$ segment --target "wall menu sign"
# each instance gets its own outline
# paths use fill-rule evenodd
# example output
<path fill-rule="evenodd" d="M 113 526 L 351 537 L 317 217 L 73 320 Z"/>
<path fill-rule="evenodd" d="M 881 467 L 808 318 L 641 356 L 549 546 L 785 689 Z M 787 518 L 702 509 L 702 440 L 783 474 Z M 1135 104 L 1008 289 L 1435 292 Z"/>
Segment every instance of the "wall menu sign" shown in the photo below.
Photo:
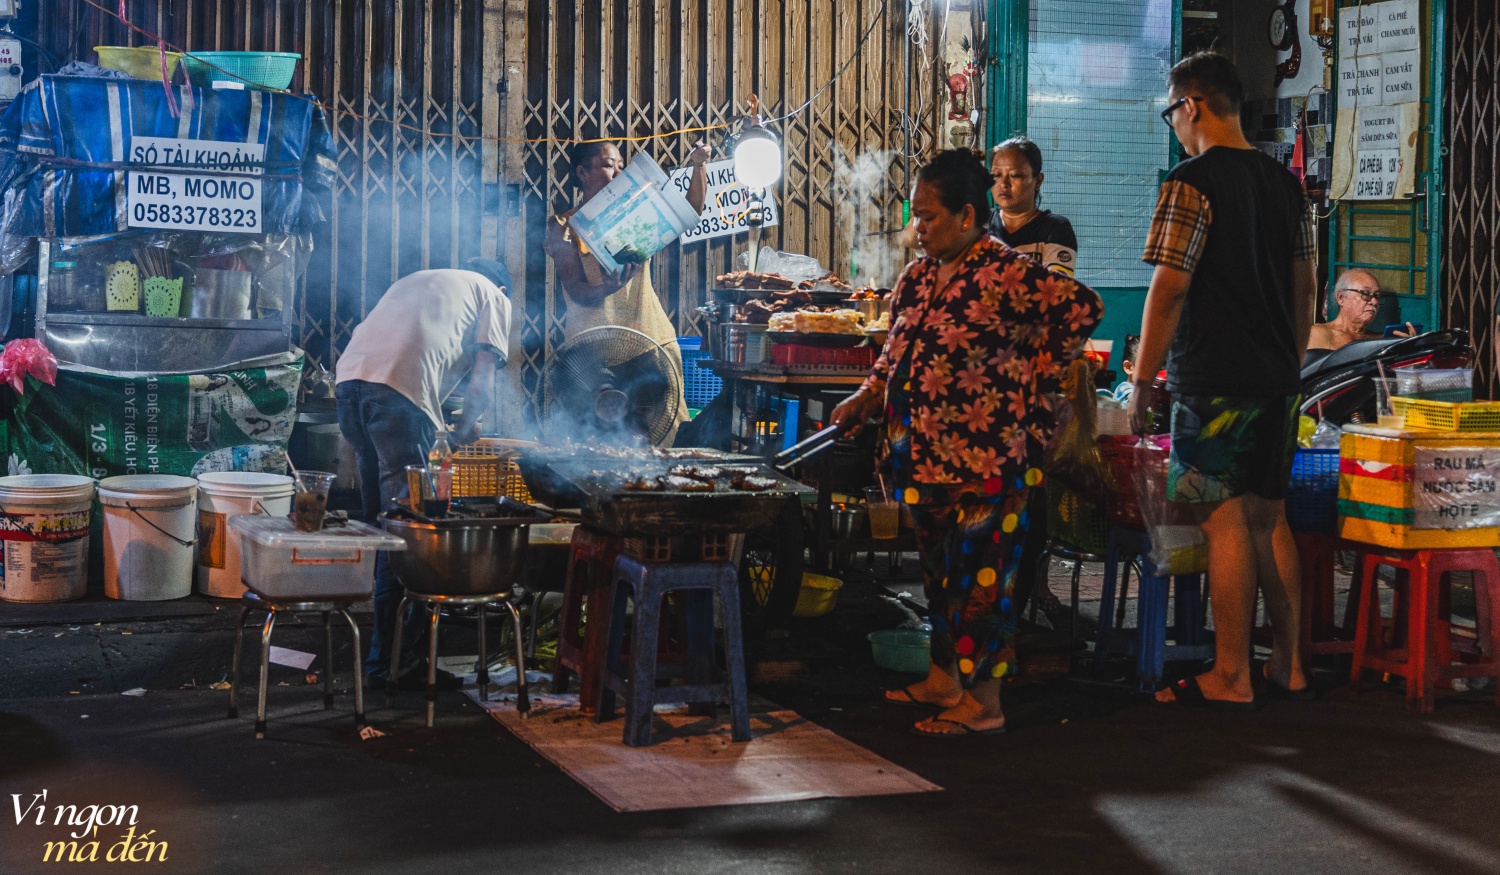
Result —
<path fill-rule="evenodd" d="M 1335 127 L 1334 165 L 1330 189 L 1334 200 L 1390 200 L 1402 198 L 1415 189 L 1415 162 L 1421 90 L 1420 7 L 1418 0 L 1391 0 L 1339 9 L 1338 70 L 1338 114 Z"/>

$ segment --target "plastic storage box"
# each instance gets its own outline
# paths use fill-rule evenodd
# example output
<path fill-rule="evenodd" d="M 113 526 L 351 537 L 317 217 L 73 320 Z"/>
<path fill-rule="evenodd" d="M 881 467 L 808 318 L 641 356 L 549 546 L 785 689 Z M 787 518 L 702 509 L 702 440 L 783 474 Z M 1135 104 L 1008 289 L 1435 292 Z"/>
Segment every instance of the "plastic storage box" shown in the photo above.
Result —
<path fill-rule="evenodd" d="M 362 523 L 352 521 L 311 533 L 297 531 L 290 518 L 259 515 L 236 515 L 229 518 L 228 525 L 241 534 L 241 574 L 246 586 L 258 595 L 279 599 L 365 598 L 372 595 L 375 558 L 378 550 L 406 550 L 404 539 Z"/>

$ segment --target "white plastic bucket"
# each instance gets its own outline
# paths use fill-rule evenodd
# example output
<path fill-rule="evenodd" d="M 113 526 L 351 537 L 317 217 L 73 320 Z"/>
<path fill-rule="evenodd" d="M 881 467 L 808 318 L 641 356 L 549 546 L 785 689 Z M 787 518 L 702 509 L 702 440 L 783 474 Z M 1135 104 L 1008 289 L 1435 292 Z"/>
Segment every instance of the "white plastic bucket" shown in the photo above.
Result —
<path fill-rule="evenodd" d="M 214 472 L 199 475 L 198 512 L 197 590 L 202 594 L 223 598 L 239 598 L 245 591 L 240 569 L 240 534 L 226 525 L 228 516 L 242 514 L 265 514 L 271 516 L 285 516 L 291 512 L 294 487 L 292 478 L 284 475 L 248 472 Z"/>
<path fill-rule="evenodd" d="M 171 475 L 126 475 L 103 479 L 99 484 L 99 497 L 103 510 L 103 543 L 106 595 L 115 599 L 153 601 L 185 597 L 191 593 L 193 582 L 193 549 L 196 542 L 196 508 L 198 481 L 193 478 Z"/>
<path fill-rule="evenodd" d="M 81 598 L 86 592 L 89 533 L 94 487 L 94 480 L 79 475 L 38 474 L 0 477 L 0 595 L 0 599 L 15 602 L 57 602 Z"/>

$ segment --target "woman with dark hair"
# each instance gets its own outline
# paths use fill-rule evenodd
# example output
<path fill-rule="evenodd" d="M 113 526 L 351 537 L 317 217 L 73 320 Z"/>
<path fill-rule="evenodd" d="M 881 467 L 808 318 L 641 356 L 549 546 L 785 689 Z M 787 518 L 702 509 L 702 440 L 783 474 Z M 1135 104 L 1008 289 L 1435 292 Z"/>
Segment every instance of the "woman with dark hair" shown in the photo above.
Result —
<path fill-rule="evenodd" d="M 681 371 L 682 366 L 675 326 L 667 315 L 652 284 L 649 260 L 627 266 L 618 273 L 608 273 L 568 225 L 576 209 L 556 215 L 549 224 L 544 247 L 552 262 L 567 304 L 564 326 L 565 337 L 570 338 L 590 328 L 612 325 L 631 328 L 646 334 L 663 347 Z M 588 202 L 611 182 L 626 166 L 618 147 L 608 141 L 591 141 L 577 144 L 569 154 L 574 184 L 581 192 L 580 205 Z M 706 163 L 710 151 L 700 142 L 687 159 L 693 170 L 687 198 L 695 213 L 701 212 L 707 191 Z M 686 400 L 679 400 L 678 425 L 688 420 Z"/>
<path fill-rule="evenodd" d="M 834 410 L 829 419 L 856 432 L 867 419 L 883 413 L 885 443 L 899 500 L 909 505 L 916 527 L 932 630 L 931 662 L 926 680 L 886 694 L 892 703 L 941 709 L 939 715 L 916 723 L 915 731 L 930 735 L 962 735 L 1002 731 L 1000 680 L 1014 668 L 1014 580 L 1028 521 L 1026 508 L 1029 491 L 1042 483 L 1041 459 L 1052 425 L 1049 395 L 1058 391 L 1066 363 L 1077 357 L 1103 309 L 1094 291 L 1005 247 L 986 232 L 990 175 L 974 153 L 953 149 L 936 154 L 918 173 L 912 204 L 922 256 L 908 265 L 897 282 L 888 342 L 863 386 Z"/>
<path fill-rule="evenodd" d="M 1041 152 L 1037 144 L 1025 137 L 1012 137 L 992 149 L 990 168 L 994 178 L 992 193 L 998 208 L 989 223 L 989 231 L 1008 246 L 1030 257 L 1046 268 L 1063 272 L 1070 276 L 1074 274 L 1077 256 L 1077 239 L 1070 222 L 1064 217 L 1039 208 L 1040 190 L 1044 178 Z"/>

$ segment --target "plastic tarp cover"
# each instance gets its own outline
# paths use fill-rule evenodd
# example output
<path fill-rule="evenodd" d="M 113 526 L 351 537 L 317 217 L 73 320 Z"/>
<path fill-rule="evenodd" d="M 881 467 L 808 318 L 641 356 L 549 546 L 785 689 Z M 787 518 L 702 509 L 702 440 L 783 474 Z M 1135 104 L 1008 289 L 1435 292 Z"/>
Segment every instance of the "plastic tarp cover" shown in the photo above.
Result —
<path fill-rule="evenodd" d="M 30 84 L 0 117 L 0 189 L 4 199 L 0 246 L 9 251 L 19 238 L 95 236 L 123 232 L 127 227 L 125 182 L 131 161 L 136 136 L 264 144 L 262 230 L 269 233 L 306 233 L 328 218 L 334 169 L 332 140 L 322 109 L 307 97 L 248 89 L 205 89 L 173 85 L 181 115 L 172 117 L 161 82 L 47 75 Z"/>
<path fill-rule="evenodd" d="M 67 473 L 99 478 L 124 474 L 158 473 L 194 476 L 204 472 L 229 470 L 285 473 L 286 449 L 295 420 L 297 391 L 305 358 L 299 352 L 275 363 L 218 373 L 120 376 L 66 368 L 59 370 L 55 387 L 32 381 L 2 422 L 8 473 Z"/>

